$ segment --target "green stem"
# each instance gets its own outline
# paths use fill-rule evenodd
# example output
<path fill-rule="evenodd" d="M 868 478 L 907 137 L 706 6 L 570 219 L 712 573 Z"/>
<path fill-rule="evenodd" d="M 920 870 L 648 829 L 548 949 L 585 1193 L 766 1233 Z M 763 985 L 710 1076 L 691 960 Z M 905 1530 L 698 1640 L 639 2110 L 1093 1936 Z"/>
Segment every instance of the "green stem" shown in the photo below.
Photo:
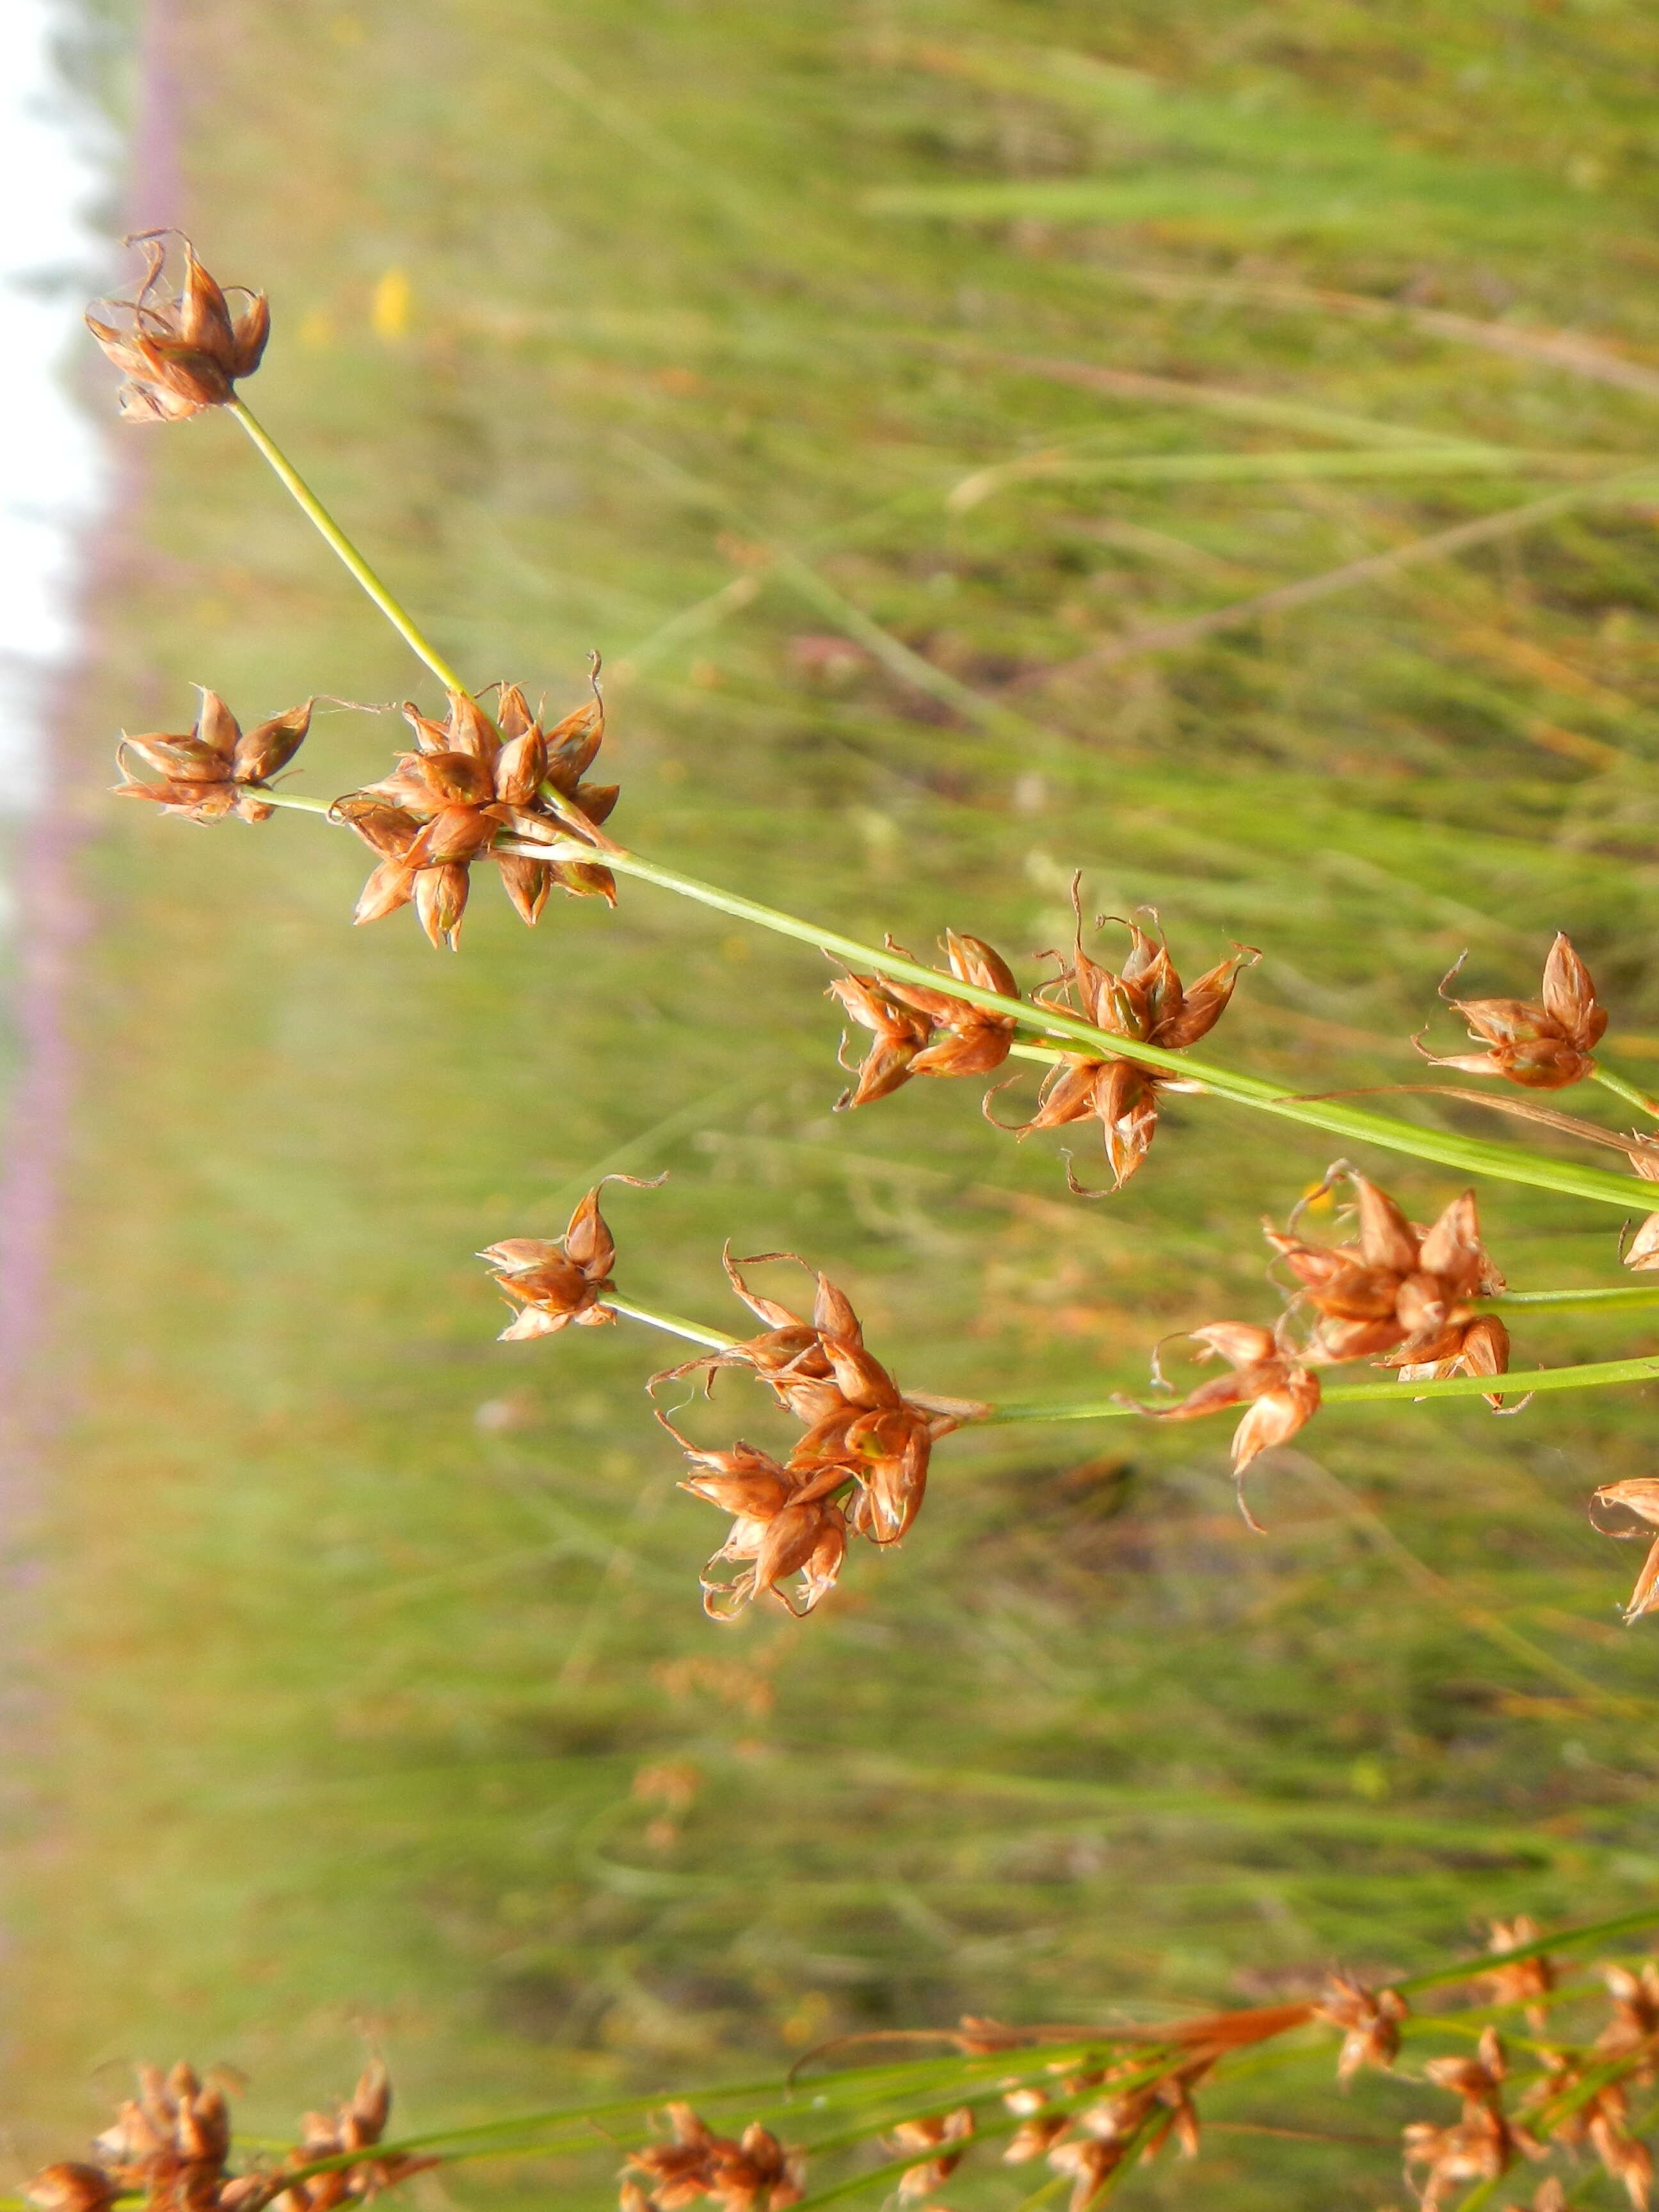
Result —
<path fill-rule="evenodd" d="M 1480 1397 L 1498 1389 L 1514 1394 L 1601 1386 L 1659 1379 L 1659 1355 L 1512 1372 L 1501 1376 L 1463 1376 L 1406 1382 L 1395 1375 L 1323 1385 L 1322 1404 L 1395 1401 L 1408 1404 L 1424 1397 Z M 1115 1397 L 1110 1400 L 1005 1404 L 994 1407 L 974 1425 L 998 1425 L 1025 1421 L 1066 1421 L 1129 1417 L 1146 1409 Z M 714 1349 L 729 1349 L 740 1340 L 703 1325 L 639 1305 L 611 1294 L 600 1300 L 618 1314 L 654 1328 Z M 1659 1304 L 1659 1285 L 1598 1291 L 1523 1293 L 1479 1302 L 1488 1311 L 1516 1304 L 1569 1307 L 1582 1303 Z"/>
<path fill-rule="evenodd" d="M 672 1315 L 659 1313 L 641 1307 L 614 1294 L 603 1296 L 599 1302 L 619 1315 L 685 1340 L 714 1349 L 728 1349 L 739 1340 L 731 1335 Z"/>
<path fill-rule="evenodd" d="M 1425 1398 L 1476 1398 L 1497 1390 L 1510 1394 L 1579 1389 L 1659 1380 L 1659 1355 L 1626 1359 L 1511 1372 L 1500 1376 L 1461 1376 L 1405 1382 L 1396 1376 L 1324 1385 L 1321 1401 L 1326 1405 L 1393 1401 L 1407 1404 Z M 1145 1410 L 1133 1403 L 1115 1400 L 1018 1403 L 1000 1405 L 976 1425 L 996 1425 L 1024 1421 L 1053 1422 L 1110 1419 L 1132 1415 Z"/>
<path fill-rule="evenodd" d="M 465 692 L 464 681 L 427 638 L 414 620 L 355 547 L 279 447 L 241 400 L 234 398 L 225 404 L 302 510 L 356 581 L 448 691 Z"/>
<path fill-rule="evenodd" d="M 1603 1309 L 1623 1310 L 1659 1305 L 1659 1281 L 1651 1283 L 1524 1292 L 1506 1292 L 1499 1296 L 1470 1301 L 1477 1310 L 1503 1314 L 1515 1308 L 1595 1310 Z"/>
<path fill-rule="evenodd" d="M 1609 1069 L 1599 1065 L 1593 1070 L 1592 1079 L 1621 1099 L 1652 1118 L 1659 1120 L 1659 1103 Z"/>

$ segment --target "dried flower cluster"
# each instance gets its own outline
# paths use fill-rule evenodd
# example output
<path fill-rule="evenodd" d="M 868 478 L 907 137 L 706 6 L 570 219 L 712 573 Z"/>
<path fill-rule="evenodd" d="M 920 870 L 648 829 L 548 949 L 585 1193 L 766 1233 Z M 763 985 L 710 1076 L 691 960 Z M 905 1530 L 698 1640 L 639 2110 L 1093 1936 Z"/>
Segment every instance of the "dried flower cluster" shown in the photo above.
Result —
<path fill-rule="evenodd" d="M 1507 999 L 1449 1000 L 1448 1003 L 1468 1021 L 1471 1038 L 1486 1048 L 1476 1053 L 1430 1057 L 1431 1064 L 1470 1073 L 1494 1075 L 1526 1088 L 1548 1091 L 1567 1087 L 1594 1074 L 1595 1063 L 1590 1054 L 1607 1028 L 1608 1014 L 1598 1001 L 1589 973 L 1565 934 L 1558 933 L 1547 960 L 1538 1000 Z M 1440 986 L 1442 993 L 1462 964 L 1461 960 Z"/>
<path fill-rule="evenodd" d="M 616 900 L 614 876 L 597 861 L 544 860 L 520 852 L 491 849 L 499 835 L 538 843 L 604 842 L 598 826 L 615 808 L 618 787 L 582 782 L 604 739 L 604 714 L 600 694 L 545 732 L 518 686 L 506 686 L 501 693 L 499 723 L 470 695 L 452 691 L 445 724 L 434 723 L 409 704 L 403 711 L 415 733 L 416 749 L 400 756 L 392 774 L 337 800 L 333 810 L 379 856 L 355 910 L 356 923 L 372 922 L 410 903 L 433 945 L 456 947 L 468 898 L 471 866 L 482 857 L 495 863 L 511 902 L 526 924 L 534 926 L 555 883 L 570 895 Z"/>
<path fill-rule="evenodd" d="M 94 2142 L 95 2160 L 52 2165 L 33 2178 L 27 2194 L 43 2212 L 109 2212 L 118 2198 L 141 2198 L 146 2212 L 331 2212 L 350 2199 L 362 2201 L 439 2162 L 435 2158 L 376 2154 L 390 2113 L 392 2092 L 386 2068 L 375 2060 L 366 2069 L 351 2098 L 331 2114 L 307 2113 L 299 2142 L 276 2165 L 230 2173 L 230 2117 L 222 2093 L 182 2063 L 166 2074 L 152 2065 L 139 2068 L 137 2095 L 120 2106 L 114 2122 Z M 323 2160 L 342 2160 L 320 2173 L 307 2171 Z"/>
<path fill-rule="evenodd" d="M 805 2172 L 805 2154 L 785 2146 L 759 2123 L 750 2123 L 738 2140 L 715 2135 L 688 2104 L 676 2103 L 666 2107 L 671 2140 L 642 2147 L 628 2154 L 620 2193 L 621 2212 L 674 2212 L 701 2199 L 712 2199 L 726 2212 L 785 2212 L 801 2200 Z"/>
<path fill-rule="evenodd" d="M 308 701 L 244 732 L 220 696 L 204 689 L 200 713 L 190 733 L 122 734 L 116 758 L 124 781 L 114 788 L 116 795 L 145 800 L 196 822 L 207 824 L 233 813 L 252 823 L 268 819 L 274 810 L 259 794 L 269 788 L 270 779 L 290 763 L 308 733 L 313 702 Z M 126 756 L 134 755 L 156 780 L 134 775 Z"/>
<path fill-rule="evenodd" d="M 1006 1060 L 1015 1031 L 1015 1020 L 939 990 L 900 979 L 848 975 L 828 987 L 851 1018 L 872 1033 L 873 1041 L 854 1084 L 837 1102 L 837 1109 L 860 1106 L 889 1095 L 914 1077 L 963 1077 L 991 1073 Z M 982 989 L 1017 999 L 1018 988 L 1006 961 L 981 939 L 947 930 L 943 943 L 951 977 Z M 915 957 L 888 938 L 887 948 L 909 961 Z"/>
<path fill-rule="evenodd" d="M 1106 1032 L 1175 1052 L 1188 1048 L 1208 1033 L 1228 1006 L 1241 969 L 1261 958 L 1255 948 L 1239 946 L 1188 988 L 1183 987 L 1163 940 L 1129 921 L 1130 948 L 1119 971 L 1109 970 L 1084 953 L 1078 880 L 1073 878 L 1073 902 L 1078 922 L 1073 954 L 1049 991 L 1036 993 L 1034 1003 L 1060 1012 L 1076 1012 Z M 1121 1188 L 1144 1161 L 1156 1133 L 1159 1092 L 1196 1088 L 1162 1071 L 1120 1056 L 1098 1058 L 1068 1051 L 1042 1084 L 1036 1115 L 1018 1130 L 1019 1136 L 1091 1119 L 1099 1120 L 1115 1188 Z M 1075 1192 L 1082 1189 L 1068 1170 L 1068 1181 Z"/>
<path fill-rule="evenodd" d="M 1421 2169 L 1419 2200 L 1425 2212 L 1437 2212 L 1450 2193 L 1463 2185 L 1498 2180 L 1521 2155 L 1535 2160 L 1547 2154 L 1544 2146 L 1517 2121 L 1505 2115 L 1501 2092 L 1508 2071 L 1505 2051 L 1495 2028 L 1484 2030 L 1475 2057 L 1451 2057 L 1428 2061 L 1424 2070 L 1428 2081 L 1461 2098 L 1462 2106 L 1457 2121 L 1448 2124 L 1424 2122 L 1411 2123 L 1403 2130 L 1407 2172 Z"/>
<path fill-rule="evenodd" d="M 950 1431 L 989 1410 L 979 1402 L 903 1391 L 864 1345 L 861 1324 L 843 1293 L 818 1273 L 811 1320 L 750 1289 L 739 1268 L 775 1259 L 802 1262 L 795 1254 L 763 1254 L 737 1262 L 726 1254 L 726 1272 L 738 1297 L 767 1328 L 750 1340 L 708 1352 L 653 1378 L 657 1382 L 736 1367 L 755 1375 L 805 1430 L 785 1462 L 741 1440 L 726 1450 L 708 1450 L 690 1443 L 659 1414 L 682 1444 L 695 1471 L 681 1486 L 734 1516 L 726 1540 L 710 1559 L 702 1581 L 705 1607 L 714 1619 L 726 1620 L 769 1591 L 797 1615 L 810 1612 L 838 1578 L 849 1537 L 862 1536 L 878 1546 L 901 1540 L 923 1503 L 933 1443 Z M 750 1562 L 730 1583 L 712 1579 L 717 1565 Z M 792 1576 L 799 1577 L 793 1594 L 782 1587 Z"/>
<path fill-rule="evenodd" d="M 1459 1374 L 1496 1376 L 1508 1370 L 1509 1337 L 1504 1323 L 1474 1303 L 1501 1293 L 1504 1286 L 1481 1242 L 1474 1193 L 1466 1192 L 1448 1205 L 1431 1227 L 1413 1224 L 1393 1199 L 1355 1170 L 1338 1165 L 1313 1195 L 1322 1197 L 1340 1175 L 1349 1182 L 1356 1196 L 1357 1234 L 1335 1248 L 1309 1243 L 1295 1229 L 1263 1224 L 1267 1241 L 1296 1278 L 1297 1287 L 1276 1328 L 1221 1321 L 1186 1334 L 1200 1346 L 1200 1359 L 1219 1354 L 1235 1371 L 1197 1387 L 1176 1405 L 1142 1408 L 1164 1419 L 1187 1419 L 1239 1406 L 1246 1408 L 1232 1439 L 1233 1473 L 1240 1478 L 1259 1453 L 1294 1436 L 1320 1407 L 1318 1367 L 1368 1359 L 1398 1370 L 1404 1382 Z M 1292 1343 L 1289 1329 L 1304 1316 L 1312 1316 L 1302 1342 Z"/>
<path fill-rule="evenodd" d="M 132 300 L 94 303 L 94 307 L 107 306 L 116 319 L 109 321 L 89 309 L 85 320 L 106 356 L 126 379 L 118 398 L 121 416 L 131 422 L 179 421 L 232 400 L 235 383 L 258 369 L 269 336 L 270 320 L 266 295 L 232 285 L 246 304 L 233 316 L 223 290 L 199 262 L 190 240 L 174 231 L 135 234 L 125 242 L 143 248 L 146 271 Z M 175 296 L 167 297 L 161 283 L 168 256 L 168 240 L 177 238 L 185 262 L 182 283 Z"/>
<path fill-rule="evenodd" d="M 1653 2172 L 1651 2154 L 1630 2127 L 1627 2084 L 1650 2082 L 1659 2065 L 1659 1966 L 1645 1961 L 1638 1971 L 1611 1964 L 1602 1970 L 1613 2006 L 1611 2018 L 1590 2046 L 1577 2049 L 1551 2036 L 1549 2003 L 1559 1978 L 1555 1964 L 1540 1948 L 1537 1924 L 1524 1916 L 1492 1926 L 1488 1948 L 1495 1963 L 1470 1977 L 1486 1984 L 1496 2004 L 1522 2008 L 1539 2071 L 1519 2101 L 1532 2126 L 1505 2112 L 1503 2088 L 1510 2069 L 1496 2027 L 1485 2028 L 1474 2054 L 1431 2058 L 1422 2069 L 1429 2082 L 1459 2097 L 1462 2110 L 1452 2123 L 1413 2122 L 1403 2130 L 1406 2167 L 1420 2175 L 1419 2203 L 1432 2212 L 1462 2185 L 1498 2181 L 1520 2157 L 1542 2160 L 1554 2147 L 1589 2149 L 1607 2175 L 1624 2187 L 1636 2212 L 1647 2212 Z M 1408 2007 L 1395 1990 L 1370 1990 L 1348 1976 L 1336 1975 L 1315 2008 L 1316 2016 L 1344 2031 L 1337 2074 L 1345 2083 L 1362 2067 L 1392 2067 Z M 1539 2192 L 1536 2205 L 1566 2203 L 1553 2179 Z"/>
<path fill-rule="evenodd" d="M 992 1072 L 1005 1062 L 1014 1039 L 1016 1018 L 910 981 L 854 973 L 832 982 L 829 992 L 873 1038 L 854 1084 L 837 1102 L 838 1109 L 859 1107 L 890 1095 L 915 1076 L 975 1076 Z M 1198 1042 L 1216 1024 L 1230 1000 L 1240 970 L 1261 955 L 1243 946 L 1185 989 L 1162 939 L 1129 921 L 1130 947 L 1120 972 L 1106 969 L 1085 953 L 1076 881 L 1072 894 L 1078 922 L 1073 953 L 1063 964 L 1055 982 L 1030 1001 L 1036 1006 L 1080 1017 L 1112 1035 L 1176 1052 Z M 996 1122 L 986 1097 L 987 1117 L 1020 1137 L 1092 1119 L 1099 1121 L 1115 1187 L 1120 1188 L 1144 1160 L 1157 1127 L 1158 1092 L 1196 1087 L 1126 1057 L 1071 1049 L 1059 1055 L 1040 1089 L 1036 1113 L 1023 1125 Z M 984 941 L 948 930 L 943 942 L 951 979 L 1015 1000 L 1022 996 L 1007 963 Z M 1068 1170 L 1068 1180 L 1078 1194 L 1087 1194 Z M 887 949 L 913 958 L 889 938 Z"/>
<path fill-rule="evenodd" d="M 610 1274 L 617 1256 L 614 1239 L 599 1208 L 599 1195 L 608 1182 L 617 1182 L 636 1188 L 655 1188 L 655 1182 L 619 1173 L 606 1176 L 578 1203 L 562 1239 L 511 1238 L 490 1245 L 476 1255 L 489 1264 L 495 1281 L 517 1311 L 499 1340 L 522 1341 L 556 1334 L 570 1325 L 593 1327 L 614 1322 L 614 1311 L 601 1301 L 615 1286 Z"/>
<path fill-rule="evenodd" d="M 1133 2057 L 1108 2068 L 1066 2075 L 1060 2086 L 1070 2100 L 1091 2088 L 1104 2092 L 1079 2106 L 1054 2112 L 1042 2090 L 1027 2086 L 1005 2094 L 1004 2103 L 1022 2122 L 1003 2151 L 1005 2163 L 1019 2164 L 1042 2155 L 1056 2175 L 1071 2179 L 1070 2212 L 1085 2212 L 1123 2166 L 1135 2156 L 1149 2163 L 1173 2136 L 1184 2157 L 1197 2155 L 1200 2125 L 1191 2093 L 1214 2063 L 1214 2052 L 1165 2062 Z"/>

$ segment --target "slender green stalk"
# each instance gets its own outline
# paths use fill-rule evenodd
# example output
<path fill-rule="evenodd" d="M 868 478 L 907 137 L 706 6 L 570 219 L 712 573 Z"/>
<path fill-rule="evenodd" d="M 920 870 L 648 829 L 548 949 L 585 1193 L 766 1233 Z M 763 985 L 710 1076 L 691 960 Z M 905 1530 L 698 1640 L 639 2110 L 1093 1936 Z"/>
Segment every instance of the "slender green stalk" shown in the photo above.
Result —
<path fill-rule="evenodd" d="M 1659 1379 L 1659 1354 L 1510 1373 L 1499 1377 L 1471 1375 L 1405 1382 L 1397 1375 L 1324 1384 L 1322 1404 L 1380 1402 L 1413 1403 L 1423 1398 L 1484 1396 L 1497 1389 L 1513 1394 L 1603 1386 Z M 1025 1421 L 1068 1421 L 1127 1417 L 1146 1410 L 1123 1396 L 1105 1400 L 1004 1404 L 993 1407 L 975 1425 L 998 1425 Z M 1484 1310 L 1496 1311 L 1516 1304 L 1571 1308 L 1582 1304 L 1652 1305 L 1659 1303 L 1659 1286 L 1643 1285 L 1595 1291 L 1524 1293 L 1480 1301 Z M 610 1294 L 600 1301 L 617 1313 L 661 1331 L 715 1349 L 728 1349 L 740 1340 L 680 1316 L 661 1313 Z"/>
<path fill-rule="evenodd" d="M 1659 1355 L 1633 1358 L 1511 1372 L 1497 1377 L 1462 1376 L 1404 1382 L 1397 1376 L 1325 1384 L 1321 1398 L 1324 1405 L 1382 1401 L 1408 1403 L 1428 1398 L 1474 1398 L 1498 1390 L 1510 1395 L 1587 1388 L 1659 1380 Z M 978 1425 L 998 1425 L 1025 1421 L 1051 1422 L 1103 1419 L 1132 1415 L 1144 1409 L 1124 1399 L 1013 1403 L 997 1406 Z"/>
<path fill-rule="evenodd" d="M 1627 1207 L 1637 1201 L 1635 1180 L 1450 1133 L 1428 1130 L 1332 1099 L 1305 1097 L 1193 1056 L 1102 1030 L 1074 1016 L 1055 1012 L 963 982 L 951 982 L 951 994 L 1101 1057 L 1119 1056 L 1200 1085 L 1206 1091 L 1243 1106 L 1467 1173 L 1486 1174 L 1559 1193 Z M 611 868 L 750 923 L 813 945 L 854 965 L 937 989 L 940 976 L 932 969 L 606 844 L 599 857 Z M 332 520 L 279 448 L 240 400 L 229 409 L 295 500 L 363 589 L 450 690 L 466 688 Z M 590 845 L 563 854 L 555 848 L 504 839 L 500 848 L 535 857 L 595 857 Z"/>
<path fill-rule="evenodd" d="M 465 684 L 347 537 L 270 436 L 240 398 L 232 398 L 225 405 L 351 575 L 448 691 L 465 691 Z"/>
<path fill-rule="evenodd" d="M 728 1349 L 738 1340 L 733 1336 L 677 1316 L 640 1307 L 612 1293 L 601 1297 L 599 1303 L 621 1316 L 640 1322 L 655 1328 L 712 1349 Z"/>
<path fill-rule="evenodd" d="M 1659 1282 L 1535 1291 L 1506 1292 L 1499 1296 L 1470 1301 L 1478 1310 L 1504 1314 L 1515 1308 L 1589 1310 L 1625 1310 L 1659 1305 Z"/>
<path fill-rule="evenodd" d="M 1617 1097 L 1654 1119 L 1659 1119 L 1659 1103 L 1607 1067 L 1598 1065 L 1593 1072 L 1592 1079 Z"/>

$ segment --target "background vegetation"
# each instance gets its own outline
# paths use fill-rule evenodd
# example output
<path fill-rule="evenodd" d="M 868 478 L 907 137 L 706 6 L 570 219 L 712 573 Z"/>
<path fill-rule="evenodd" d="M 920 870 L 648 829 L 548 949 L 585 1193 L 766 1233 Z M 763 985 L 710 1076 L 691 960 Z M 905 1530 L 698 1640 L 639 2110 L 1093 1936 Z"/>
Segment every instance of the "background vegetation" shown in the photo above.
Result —
<path fill-rule="evenodd" d="M 993 1395 L 1135 1385 L 1163 1330 L 1272 1306 L 1255 1224 L 1318 1179 L 1321 1140 L 1177 1101 L 1133 1188 L 1094 1206 L 1068 1198 L 1051 1139 L 1017 1148 L 942 1084 L 832 1124 L 837 1018 L 811 957 L 624 884 L 620 912 L 552 908 L 532 938 L 481 884 L 459 959 L 435 957 L 407 918 L 350 933 L 359 853 L 300 816 L 205 836 L 101 797 L 112 730 L 183 726 L 198 680 L 251 717 L 317 692 L 435 700 L 225 422 L 145 439 L 91 674 L 62 739 L 63 802 L 84 825 L 74 1115 L 44 1391 L 58 1425 L 9 1635 L 33 1692 L 9 1863 L 6 2121 L 24 2159 L 66 2153 L 131 2055 L 230 2060 L 274 2119 L 349 2075 L 364 2027 L 384 2041 L 413 2122 L 773 2066 L 826 2033 L 979 2010 L 1083 2020 L 1294 1992 L 1336 1957 L 1370 1974 L 1436 1962 L 1494 1911 L 1583 1917 L 1643 1902 L 1655 1884 L 1653 1636 L 1616 1626 L 1629 1561 L 1584 1525 L 1592 1482 L 1651 1472 L 1647 1392 L 1543 1400 L 1514 1422 L 1465 1407 L 1331 1413 L 1256 1486 L 1267 1541 L 1234 1513 L 1224 1429 L 988 1431 L 942 1447 L 921 1527 L 807 1622 L 704 1623 L 694 1574 L 715 1532 L 639 1396 L 664 1347 L 634 1329 L 514 1347 L 473 1250 L 500 1235 L 550 1233 L 601 1170 L 674 1170 L 661 1191 L 616 1195 L 623 1291 L 726 1323 L 719 1249 L 799 1248 L 831 1267 L 904 1381 Z M 1550 4 L 861 0 L 179 5 L 168 34 L 183 113 L 186 220 L 216 270 L 270 286 L 278 332 L 252 400 L 477 683 L 504 676 L 574 704 L 590 646 L 606 653 L 624 837 L 762 897 L 921 947 L 948 921 L 1019 956 L 1060 941 L 1074 865 L 1093 910 L 1157 904 L 1184 971 L 1245 938 L 1267 951 L 1227 1020 L 1231 1058 L 1309 1088 L 1412 1080 L 1409 1038 L 1462 949 L 1482 990 L 1530 988 L 1553 930 L 1568 928 L 1614 1007 L 1626 1064 L 1659 1057 L 1659 609 L 1651 495 L 1596 484 L 1656 458 L 1659 27 L 1635 5 Z M 1216 2204 L 1372 2205 L 1392 2160 L 1227 2142 L 1134 2189 Z M 1488 1243 L 1517 1288 L 1614 1278 L 1613 1217 L 1496 1186 L 1482 1194 Z M 393 726 L 327 712 L 297 787 L 331 795 L 385 758 Z M 1522 1330 L 1517 1364 L 1655 1349 L 1659 1331 L 1564 1316 Z M 1255 616 L 1212 613 L 1368 559 L 1362 580 Z M 1471 520 L 1506 517 L 1472 549 L 1376 562 Z M 1455 1185 L 1375 1159 L 1422 1218 Z"/>

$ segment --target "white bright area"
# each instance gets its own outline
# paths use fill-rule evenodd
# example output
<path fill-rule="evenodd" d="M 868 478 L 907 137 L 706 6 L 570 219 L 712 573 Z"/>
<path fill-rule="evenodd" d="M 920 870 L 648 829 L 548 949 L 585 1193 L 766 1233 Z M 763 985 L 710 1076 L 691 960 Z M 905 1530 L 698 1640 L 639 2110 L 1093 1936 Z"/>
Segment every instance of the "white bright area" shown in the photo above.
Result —
<path fill-rule="evenodd" d="M 78 641 L 77 573 L 81 538 L 101 502 L 107 471 L 101 434 L 70 397 L 65 368 L 83 334 L 81 314 L 108 264 L 108 246 L 89 228 L 89 215 L 112 167 L 109 131 L 64 84 L 54 64 L 54 38 L 70 21 L 58 0 L 0 0 L 0 202 L 10 217 L 0 232 L 0 806 L 9 811 L 39 803 L 42 781 L 34 760 L 33 734 Z"/>

